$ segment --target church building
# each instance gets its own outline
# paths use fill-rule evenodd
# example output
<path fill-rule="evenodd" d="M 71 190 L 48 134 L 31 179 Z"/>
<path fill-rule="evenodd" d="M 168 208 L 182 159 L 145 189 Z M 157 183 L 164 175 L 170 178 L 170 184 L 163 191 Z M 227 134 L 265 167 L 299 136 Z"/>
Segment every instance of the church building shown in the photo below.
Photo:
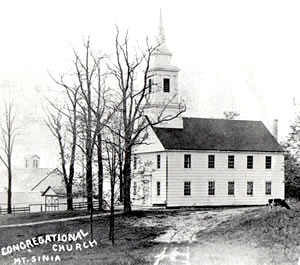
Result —
<path fill-rule="evenodd" d="M 270 198 L 284 198 L 284 153 L 282 148 L 274 137 L 261 121 L 236 120 L 201 118 L 192 118 L 179 116 L 173 120 L 156 126 L 150 126 L 148 134 L 147 145 L 138 146 L 134 153 L 132 161 L 133 165 L 132 184 L 132 204 L 149 206 L 162 205 L 168 207 L 193 206 L 263 205 L 267 203 Z M 180 106 L 178 94 L 178 77 L 179 69 L 171 63 L 172 55 L 166 44 L 162 20 L 160 15 L 159 32 L 159 38 L 161 45 L 153 55 L 153 62 L 151 66 L 149 84 L 158 84 L 156 90 L 152 92 L 150 98 L 149 116 L 158 114 L 163 108 L 166 115 L 176 115 Z M 171 102 L 166 107 L 165 102 Z"/>

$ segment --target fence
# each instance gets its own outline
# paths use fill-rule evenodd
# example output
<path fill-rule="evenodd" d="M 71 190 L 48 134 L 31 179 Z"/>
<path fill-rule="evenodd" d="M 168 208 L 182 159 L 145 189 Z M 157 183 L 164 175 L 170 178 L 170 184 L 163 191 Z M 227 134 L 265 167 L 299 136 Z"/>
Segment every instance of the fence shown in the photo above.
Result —
<path fill-rule="evenodd" d="M 24 212 L 22 213 L 29 212 L 43 212 L 58 211 L 62 211 L 67 210 L 67 203 L 52 203 L 50 204 L 31 204 L 27 206 L 23 207 L 17 207 L 13 206 L 12 209 L 12 213 L 19 213 Z M 88 203 L 86 202 L 74 202 L 73 205 L 73 210 L 77 210 L 86 209 L 88 208 Z M 0 214 L 6 214 L 7 212 L 7 208 L 1 207 L 0 205 Z M 93 207 L 94 209 L 98 209 L 99 205 L 99 201 L 93 201 Z"/>
<path fill-rule="evenodd" d="M 30 206 L 26 207 L 17 207 L 13 206 L 12 209 L 12 213 L 17 213 L 21 212 L 25 213 L 26 212 L 30 212 Z M 7 212 L 7 208 L 4 208 L 0 207 L 0 214 L 6 214 Z"/>
<path fill-rule="evenodd" d="M 79 209 L 84 209 L 86 208 L 87 210 L 88 204 L 87 202 L 76 202 L 78 203 L 73 203 L 73 208 L 74 210 Z M 99 202 L 97 201 L 93 201 L 93 208 L 96 209 L 99 207 Z"/>

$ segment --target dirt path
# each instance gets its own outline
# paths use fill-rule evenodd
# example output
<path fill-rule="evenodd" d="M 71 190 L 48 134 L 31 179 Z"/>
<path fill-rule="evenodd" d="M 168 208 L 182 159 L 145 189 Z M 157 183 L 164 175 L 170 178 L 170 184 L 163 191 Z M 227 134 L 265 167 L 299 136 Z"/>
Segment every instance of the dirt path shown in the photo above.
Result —
<path fill-rule="evenodd" d="M 167 234 L 162 235 L 155 240 L 161 242 L 178 242 L 176 243 L 188 242 L 190 243 L 196 240 L 195 234 L 202 230 L 210 230 L 212 229 L 221 223 L 237 215 L 244 213 L 244 212 L 249 209 L 245 208 L 241 208 L 237 209 L 233 209 L 213 211 L 201 212 L 192 212 L 189 216 L 183 217 L 180 222 L 176 217 L 170 222 L 172 227 Z"/>
<path fill-rule="evenodd" d="M 167 244 L 157 256 L 156 254 L 154 265 L 171 264 L 181 265 L 183 264 L 187 265 L 198 264 L 199 258 L 207 257 L 208 262 L 200 264 L 255 264 L 251 258 L 249 261 L 241 260 L 238 255 L 240 253 L 233 253 L 238 250 L 233 246 L 228 246 L 223 242 L 210 245 L 204 244 L 201 241 L 201 249 L 198 243 L 202 240 L 195 237 L 197 233 L 202 230 L 210 231 L 223 222 L 242 214 L 247 211 L 251 211 L 255 208 L 235 208 L 233 209 L 220 209 L 204 211 L 200 211 L 177 213 L 173 216 L 163 217 L 160 220 L 159 216 L 146 218 L 144 218 L 135 224 L 137 226 L 166 226 L 170 228 L 163 234 L 154 239 L 154 241 Z M 219 257 L 223 255 L 224 259 L 219 260 L 215 263 L 216 259 L 211 256 L 216 254 L 216 245 L 222 250 L 219 254 Z M 244 254 L 248 255 L 248 249 L 240 250 Z M 255 253 L 251 253 L 252 256 L 257 254 Z"/>
<path fill-rule="evenodd" d="M 196 240 L 195 235 L 198 232 L 202 230 L 210 230 L 212 229 L 221 223 L 227 220 L 243 213 L 247 211 L 251 211 L 255 208 L 242 207 L 244 208 L 224 209 L 220 210 L 220 209 L 204 211 L 196 211 L 177 213 L 173 216 L 171 215 L 161 219 L 159 215 L 154 217 L 152 216 L 138 220 L 135 224 L 135 226 L 160 226 L 169 227 L 166 233 L 161 235 L 154 240 L 157 242 L 173 243 L 175 242 L 179 243 L 188 242 L 190 243 Z"/>

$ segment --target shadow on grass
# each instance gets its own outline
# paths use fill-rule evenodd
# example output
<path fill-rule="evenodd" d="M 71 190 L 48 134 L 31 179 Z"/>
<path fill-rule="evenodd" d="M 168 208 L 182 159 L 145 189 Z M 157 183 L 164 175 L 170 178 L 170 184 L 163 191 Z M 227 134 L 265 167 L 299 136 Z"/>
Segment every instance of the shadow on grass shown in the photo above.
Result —
<path fill-rule="evenodd" d="M 116 215 L 115 234 L 115 246 L 109 240 L 109 216 L 104 216 L 95 218 L 94 223 L 94 238 L 97 242 L 96 246 L 76 251 L 75 250 L 69 251 L 54 252 L 53 248 L 53 244 L 61 244 L 61 242 L 55 242 L 44 245 L 37 246 L 29 252 L 27 250 L 15 253 L 11 256 L 0 256 L 0 264 L 13 264 L 14 258 L 24 256 L 29 258 L 33 255 L 37 256 L 48 255 L 61 255 L 60 265 L 71 264 L 78 265 L 89 264 L 152 264 L 153 262 L 151 254 L 154 248 L 159 247 L 157 243 L 152 240 L 165 231 L 165 227 L 134 226 L 136 218 L 142 218 L 148 215 L 140 211 L 129 214 L 121 215 Z M 4 229 L 0 229 L 1 236 L 0 249 L 7 246 L 31 239 L 40 235 L 57 234 L 64 234 L 78 232 L 81 228 L 85 233 L 89 232 L 90 224 L 88 219 L 80 219 L 82 220 L 65 221 L 67 222 L 43 224 L 25 227 L 13 227 Z M 74 245 L 81 242 L 67 242 L 63 244 L 70 244 Z M 87 236 L 83 241 L 87 241 L 91 238 Z"/>

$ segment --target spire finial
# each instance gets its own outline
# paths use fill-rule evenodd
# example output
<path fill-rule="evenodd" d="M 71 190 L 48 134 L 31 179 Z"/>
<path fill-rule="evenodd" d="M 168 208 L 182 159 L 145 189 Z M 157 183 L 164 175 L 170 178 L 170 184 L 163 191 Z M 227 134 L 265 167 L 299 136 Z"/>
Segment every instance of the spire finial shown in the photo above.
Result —
<path fill-rule="evenodd" d="M 159 26 L 158 39 L 158 43 L 159 41 L 160 47 L 158 49 L 159 51 L 164 53 L 165 54 L 171 55 L 171 54 L 168 49 L 166 44 L 166 40 L 164 31 L 162 15 L 161 7 L 160 9 Z"/>
<path fill-rule="evenodd" d="M 159 40 L 161 43 L 165 43 L 165 37 L 163 24 L 162 13 L 161 9 L 160 7 L 160 11 L 159 26 L 159 35 L 158 33 Z"/>

